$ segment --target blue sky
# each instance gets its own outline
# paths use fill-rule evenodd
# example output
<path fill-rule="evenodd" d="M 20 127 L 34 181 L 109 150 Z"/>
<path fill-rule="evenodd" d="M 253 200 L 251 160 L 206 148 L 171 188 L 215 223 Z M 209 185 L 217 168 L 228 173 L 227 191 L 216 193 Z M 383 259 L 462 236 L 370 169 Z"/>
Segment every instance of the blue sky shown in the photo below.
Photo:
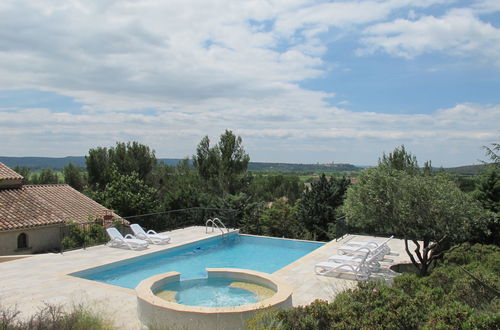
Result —
<path fill-rule="evenodd" d="M 381 155 L 403 144 L 422 162 L 430 160 L 437 166 L 454 166 L 478 163 L 484 156 L 481 146 L 497 142 L 500 136 L 500 2 L 496 0 L 459 1 L 445 0 L 302 1 L 258 0 L 138 1 L 116 0 L 34 1 L 4 0 L 0 4 L 0 156 L 50 156 L 85 155 L 89 148 L 114 145 L 116 141 L 135 140 L 151 146 L 159 157 L 178 158 L 193 155 L 198 142 L 207 134 L 214 142 L 226 128 L 241 136 L 252 161 L 300 162 L 305 163 L 342 162 L 373 166 Z"/>

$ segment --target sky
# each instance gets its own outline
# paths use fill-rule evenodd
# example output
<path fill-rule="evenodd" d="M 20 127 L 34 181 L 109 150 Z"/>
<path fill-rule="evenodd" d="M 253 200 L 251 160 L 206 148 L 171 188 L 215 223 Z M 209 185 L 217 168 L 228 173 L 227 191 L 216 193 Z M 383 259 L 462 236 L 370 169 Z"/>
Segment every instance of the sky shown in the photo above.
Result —
<path fill-rule="evenodd" d="M 447 0 L 326 1 L 278 0 L 168 0 L 1 0 L 0 5 L 0 155 L 57 157 L 86 155 L 90 148 L 114 146 L 117 141 L 138 141 L 151 147 L 159 158 L 181 158 L 193 155 L 200 140 L 207 134 L 213 144 L 227 128 L 242 138 L 244 147 L 252 161 L 300 163 L 349 163 L 359 165 L 375 165 L 380 156 L 401 145 L 415 155 L 421 164 L 428 160 L 435 166 L 447 167 L 474 164 L 486 159 L 482 147 L 500 140 L 500 0 L 459 1 Z"/>

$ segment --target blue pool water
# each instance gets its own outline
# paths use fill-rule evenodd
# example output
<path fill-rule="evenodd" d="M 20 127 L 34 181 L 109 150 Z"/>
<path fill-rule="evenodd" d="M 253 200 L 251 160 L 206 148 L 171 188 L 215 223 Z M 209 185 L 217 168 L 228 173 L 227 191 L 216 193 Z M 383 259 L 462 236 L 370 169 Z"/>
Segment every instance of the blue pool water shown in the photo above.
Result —
<path fill-rule="evenodd" d="M 177 291 L 176 297 L 176 301 L 181 304 L 193 306 L 218 307 L 226 307 L 239 306 L 258 302 L 259 300 L 256 294 L 241 288 L 231 287 L 231 283 L 235 280 L 226 278 L 206 278 L 202 279 L 194 279 L 181 281 L 170 283 L 158 290 L 162 290 Z"/>
<path fill-rule="evenodd" d="M 219 236 L 158 252 L 70 274 L 79 277 L 128 288 L 135 288 L 140 281 L 154 275 L 171 271 L 181 272 L 181 280 L 206 277 L 206 268 L 240 268 L 272 273 L 282 268 L 323 245 L 325 243 L 307 242 L 283 239 L 269 238 L 240 235 L 232 233 L 223 238 Z"/>

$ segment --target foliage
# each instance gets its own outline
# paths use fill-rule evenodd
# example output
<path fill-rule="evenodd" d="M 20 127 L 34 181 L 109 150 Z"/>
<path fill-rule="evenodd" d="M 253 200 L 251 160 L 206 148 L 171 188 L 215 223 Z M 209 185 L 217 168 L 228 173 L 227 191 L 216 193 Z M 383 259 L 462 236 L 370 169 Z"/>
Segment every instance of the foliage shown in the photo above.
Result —
<path fill-rule="evenodd" d="M 0 329 L 5 330 L 23 330 L 40 329 L 57 330 L 61 329 L 84 330 L 88 329 L 99 330 L 109 330 L 114 329 L 112 322 L 104 319 L 97 313 L 81 305 L 75 305 L 69 311 L 65 311 L 61 305 L 51 305 L 47 304 L 31 317 L 26 319 L 20 317 L 20 312 L 14 309 L 0 308 Z"/>
<path fill-rule="evenodd" d="M 240 228 L 240 232 L 243 233 L 257 235 L 265 235 L 264 231 L 263 224 L 260 220 L 263 212 L 266 207 L 266 202 L 254 201 L 253 202 L 250 198 L 244 206 L 244 208 L 240 211 L 239 218 L 238 227 Z"/>
<path fill-rule="evenodd" d="M 14 171 L 22 176 L 23 176 L 23 184 L 29 184 L 30 182 L 30 178 L 31 172 L 29 167 L 16 165 L 13 169 Z"/>
<path fill-rule="evenodd" d="M 111 181 L 105 187 L 103 191 L 91 192 L 91 197 L 106 207 L 113 210 L 122 217 L 150 213 L 154 212 L 158 210 L 159 204 L 155 197 L 156 195 L 156 189 L 150 187 L 142 180 L 136 172 L 129 174 L 121 174 L 115 169 L 111 171 Z"/>
<path fill-rule="evenodd" d="M 381 168 L 403 171 L 411 174 L 415 174 L 419 172 L 418 162 L 415 156 L 405 150 L 404 144 L 399 147 L 395 148 L 395 150 L 387 155 L 384 153 L 381 159 L 379 159 L 378 166 Z"/>
<path fill-rule="evenodd" d="M 458 186 L 460 190 L 464 192 L 469 193 L 475 190 L 476 190 L 478 182 L 478 176 L 468 176 L 457 174 L 450 174 L 450 179 L 454 181 L 454 183 Z"/>
<path fill-rule="evenodd" d="M 269 172 L 273 174 L 284 173 L 291 173 L 298 174 L 301 172 L 310 174 L 319 172 L 320 173 L 328 172 L 332 174 L 336 172 L 348 172 L 346 171 L 356 172 L 362 169 L 351 164 L 338 163 L 324 164 L 303 164 L 281 163 L 257 162 L 250 162 L 248 168 L 251 171 L 255 171 L 260 173 L 265 172 Z"/>
<path fill-rule="evenodd" d="M 244 150 L 241 137 L 236 137 L 230 130 L 226 130 L 220 137 L 219 143 L 215 147 L 210 147 L 210 141 L 207 135 L 198 144 L 196 155 L 193 156 L 193 163 L 200 177 L 205 181 L 207 189 L 212 192 L 220 194 L 223 193 L 235 194 L 246 184 L 245 177 L 250 157 Z"/>
<path fill-rule="evenodd" d="M 309 232 L 313 239 L 324 240 L 328 240 L 334 238 L 332 233 L 335 220 L 340 214 L 338 209 L 343 203 L 346 192 L 350 182 L 347 178 L 328 178 L 323 174 L 318 181 L 311 184 L 311 189 L 305 191 L 302 198 L 299 203 L 298 214 L 300 220 Z"/>
<path fill-rule="evenodd" d="M 79 191 L 83 191 L 85 185 L 84 180 L 84 175 L 81 169 L 71 163 L 68 164 L 68 165 L 64 167 L 63 171 L 64 179 L 65 183 L 66 183 L 75 189 Z"/>
<path fill-rule="evenodd" d="M 93 190 L 103 190 L 106 186 L 113 178 L 112 169 L 123 175 L 131 175 L 134 171 L 140 180 L 144 181 L 153 169 L 157 162 L 154 152 L 149 147 L 134 141 L 130 143 L 117 142 L 115 147 L 106 148 L 104 147 L 99 147 L 95 149 L 90 149 L 88 156 L 85 157 L 88 174 L 88 182 Z"/>
<path fill-rule="evenodd" d="M 303 235 L 304 229 L 302 225 L 297 218 L 297 206 L 292 206 L 283 198 L 271 203 L 268 208 L 264 209 L 258 221 L 261 223 L 262 235 L 277 237 L 299 238 Z"/>
<path fill-rule="evenodd" d="M 500 244 L 500 168 L 498 167 L 490 166 L 487 170 L 482 173 L 479 179 L 475 190 L 472 194 L 481 204 L 484 209 L 492 212 L 491 218 L 487 225 L 488 229 L 488 235 L 482 235 L 479 233 L 475 235 L 474 242 Z"/>
<path fill-rule="evenodd" d="M 500 168 L 491 167 L 484 171 L 481 175 L 475 191 L 474 195 L 481 203 L 484 208 L 493 212 L 500 215 Z"/>
<path fill-rule="evenodd" d="M 44 168 L 39 174 L 35 173 L 33 173 L 30 179 L 33 184 L 55 184 L 59 183 L 59 178 L 56 172 L 49 168 Z"/>
<path fill-rule="evenodd" d="M 486 214 L 472 197 L 460 191 L 457 186 L 444 175 L 427 176 L 408 174 L 407 172 L 380 167 L 363 171 L 358 178 L 358 182 L 348 190 L 344 208 L 350 225 L 367 230 L 372 230 L 376 233 L 391 234 L 404 238 L 407 247 L 406 251 L 415 265 L 420 269 L 421 275 L 425 275 L 429 266 L 449 244 L 462 242 L 470 238 L 473 232 L 479 230 L 486 231 Z M 408 247 L 408 240 L 412 240 L 417 247 L 414 256 Z M 422 241 L 422 245 L 416 241 Z"/>
<path fill-rule="evenodd" d="M 301 182 L 299 177 L 295 175 L 256 175 L 251 177 L 250 185 L 247 189 L 247 193 L 252 196 L 261 201 L 270 202 L 279 198 L 285 197 L 292 205 L 298 199 L 299 199 L 304 189 L 304 186 Z"/>
<path fill-rule="evenodd" d="M 500 320 L 499 303 L 494 293 L 486 290 L 484 286 L 466 273 L 461 268 L 466 269 L 498 290 L 500 289 L 500 274 L 497 269 L 500 255 L 500 249 L 494 246 L 464 245 L 449 253 L 443 262 L 436 267 L 429 277 L 421 277 L 405 274 L 395 278 L 392 287 L 379 282 L 360 282 L 357 288 L 348 290 L 338 294 L 332 302 L 317 300 L 309 305 L 286 310 L 264 312 L 248 322 L 247 326 L 251 329 L 322 329 L 472 329 L 497 329 Z M 485 260 L 487 266 L 482 265 Z"/>
<path fill-rule="evenodd" d="M 85 246 L 90 246 L 104 243 L 108 241 L 107 235 L 105 229 L 102 225 L 98 224 L 92 224 L 92 223 L 83 225 L 76 222 L 70 222 L 68 225 L 68 234 L 63 238 L 62 243 L 64 249 L 78 248 Z"/>
<path fill-rule="evenodd" d="M 196 173 L 189 165 L 188 159 L 184 159 L 175 166 L 163 165 L 156 166 L 148 180 L 149 185 L 157 190 L 157 198 L 161 204 L 161 209 L 166 210 L 171 210 L 205 206 L 207 204 L 206 200 L 208 197 L 200 188 L 202 184 Z"/>
<path fill-rule="evenodd" d="M 492 142 L 491 147 L 485 146 L 483 146 L 484 151 L 485 149 L 486 156 L 488 156 L 495 166 L 500 166 L 500 153 L 499 155 L 500 149 L 500 143 L 493 143 Z"/>

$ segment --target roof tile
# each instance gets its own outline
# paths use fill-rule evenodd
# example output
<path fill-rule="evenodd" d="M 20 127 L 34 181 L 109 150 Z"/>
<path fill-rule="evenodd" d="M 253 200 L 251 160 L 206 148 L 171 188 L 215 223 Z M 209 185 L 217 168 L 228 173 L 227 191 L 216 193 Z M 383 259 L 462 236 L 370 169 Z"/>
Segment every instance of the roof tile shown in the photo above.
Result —
<path fill-rule="evenodd" d="M 0 231 L 55 224 L 73 221 L 84 223 L 95 217 L 102 217 L 108 209 L 82 194 L 66 184 L 58 184 L 56 185 L 28 185 L 18 188 L 0 190 Z M 112 214 L 116 217 L 119 215 Z"/>

